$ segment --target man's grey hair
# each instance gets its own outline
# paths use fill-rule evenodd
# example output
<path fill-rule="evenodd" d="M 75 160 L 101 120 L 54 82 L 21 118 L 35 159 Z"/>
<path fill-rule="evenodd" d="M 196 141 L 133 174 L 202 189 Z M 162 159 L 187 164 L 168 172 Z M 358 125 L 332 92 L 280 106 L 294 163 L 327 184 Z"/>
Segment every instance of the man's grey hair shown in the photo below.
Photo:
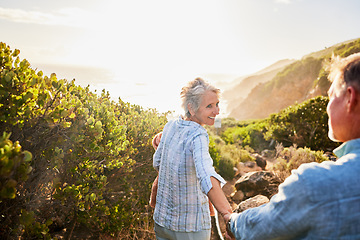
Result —
<path fill-rule="evenodd" d="M 337 56 L 333 56 L 331 60 L 330 64 L 328 64 L 327 69 L 330 70 L 329 77 L 330 82 L 334 82 L 339 75 L 339 80 L 338 84 L 337 89 L 342 89 L 347 86 L 351 86 L 355 87 L 360 92 L 360 52 L 347 56 L 349 57 L 343 58 Z"/>
<path fill-rule="evenodd" d="M 206 91 L 212 91 L 218 95 L 220 94 L 220 90 L 217 88 L 213 86 L 204 80 L 200 78 L 196 78 L 195 80 L 191 81 L 185 86 L 183 87 L 180 95 L 181 97 L 182 102 L 182 106 L 185 112 L 185 116 L 187 117 L 191 117 L 191 115 L 188 106 L 190 105 L 193 111 L 197 112 L 200 106 L 200 105 L 202 98 Z"/>

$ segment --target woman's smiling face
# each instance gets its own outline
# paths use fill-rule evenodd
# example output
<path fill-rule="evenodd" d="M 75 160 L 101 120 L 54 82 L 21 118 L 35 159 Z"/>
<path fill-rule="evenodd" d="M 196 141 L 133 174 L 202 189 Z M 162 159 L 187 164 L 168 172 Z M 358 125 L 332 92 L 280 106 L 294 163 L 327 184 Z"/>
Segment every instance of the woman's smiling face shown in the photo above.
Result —
<path fill-rule="evenodd" d="M 218 94 L 212 91 L 208 90 L 209 91 L 206 91 L 202 97 L 199 108 L 191 118 L 191 120 L 196 122 L 203 126 L 204 125 L 213 125 L 215 121 L 215 117 L 219 114 L 220 109 L 219 108 L 219 99 Z"/>

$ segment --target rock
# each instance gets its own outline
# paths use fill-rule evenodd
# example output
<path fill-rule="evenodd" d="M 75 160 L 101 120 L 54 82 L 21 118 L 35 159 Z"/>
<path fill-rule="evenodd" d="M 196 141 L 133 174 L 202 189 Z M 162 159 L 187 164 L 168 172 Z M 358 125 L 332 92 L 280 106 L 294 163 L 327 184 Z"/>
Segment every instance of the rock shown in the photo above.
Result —
<path fill-rule="evenodd" d="M 267 163 L 266 159 L 260 155 L 258 154 L 254 154 L 255 158 L 255 161 L 258 166 L 263 170 L 265 170 Z"/>
<path fill-rule="evenodd" d="M 246 163 L 245 161 L 244 166 L 250 168 L 254 168 L 255 166 L 255 162 L 249 161 L 247 162 Z"/>
<path fill-rule="evenodd" d="M 234 211 L 234 212 L 239 213 L 244 211 L 247 209 L 257 207 L 269 202 L 269 198 L 268 198 L 265 196 L 261 195 L 257 195 L 257 196 L 250 198 L 240 203 Z"/>
<path fill-rule="evenodd" d="M 240 189 L 239 191 L 233 192 L 230 196 L 233 201 L 238 204 L 239 203 L 243 200 L 244 200 L 245 195 L 244 194 Z"/>
<path fill-rule="evenodd" d="M 235 184 L 235 187 L 237 191 L 241 190 L 247 198 L 255 196 L 260 194 L 270 198 L 278 192 L 278 186 L 281 182 L 279 178 L 274 174 L 268 171 L 258 171 L 256 172 L 251 172 L 247 173 L 239 178 Z"/>

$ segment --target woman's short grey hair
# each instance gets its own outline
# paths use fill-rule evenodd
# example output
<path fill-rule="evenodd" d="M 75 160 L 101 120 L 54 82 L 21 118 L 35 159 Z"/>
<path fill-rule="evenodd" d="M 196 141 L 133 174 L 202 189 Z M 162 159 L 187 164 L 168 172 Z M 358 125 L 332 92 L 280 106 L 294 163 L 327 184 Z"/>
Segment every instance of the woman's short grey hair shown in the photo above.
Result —
<path fill-rule="evenodd" d="M 196 78 L 195 80 L 191 81 L 185 86 L 183 87 L 180 95 L 181 97 L 182 102 L 182 106 L 185 112 L 186 117 L 191 117 L 188 107 L 189 104 L 196 113 L 198 111 L 203 96 L 205 92 L 210 90 L 219 95 L 221 91 L 217 88 L 211 85 L 207 82 L 204 80 L 200 78 Z"/>

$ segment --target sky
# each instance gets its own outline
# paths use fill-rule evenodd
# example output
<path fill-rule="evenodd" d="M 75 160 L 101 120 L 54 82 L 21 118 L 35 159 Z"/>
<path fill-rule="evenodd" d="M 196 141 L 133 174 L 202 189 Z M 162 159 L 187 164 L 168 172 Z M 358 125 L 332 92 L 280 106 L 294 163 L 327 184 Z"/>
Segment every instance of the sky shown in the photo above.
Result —
<path fill-rule="evenodd" d="M 0 41 L 21 52 L 20 58 L 28 60 L 34 69 L 41 70 L 47 75 L 54 72 L 58 78 L 75 79 L 75 83 L 84 86 L 90 85 L 91 89 L 99 91 L 106 89 L 115 101 L 120 97 L 124 101 L 140 105 L 146 108 L 156 108 L 159 112 L 172 111 L 181 112 L 179 95 L 181 88 L 189 81 L 197 77 L 202 77 L 215 85 L 218 81 L 229 82 L 238 77 L 257 72 L 281 59 L 298 59 L 307 54 L 320 50 L 338 43 L 360 37 L 360 27 L 359 0 L 180 0 L 64 0 L 60 1 L 48 0 L 0 0 Z"/>

